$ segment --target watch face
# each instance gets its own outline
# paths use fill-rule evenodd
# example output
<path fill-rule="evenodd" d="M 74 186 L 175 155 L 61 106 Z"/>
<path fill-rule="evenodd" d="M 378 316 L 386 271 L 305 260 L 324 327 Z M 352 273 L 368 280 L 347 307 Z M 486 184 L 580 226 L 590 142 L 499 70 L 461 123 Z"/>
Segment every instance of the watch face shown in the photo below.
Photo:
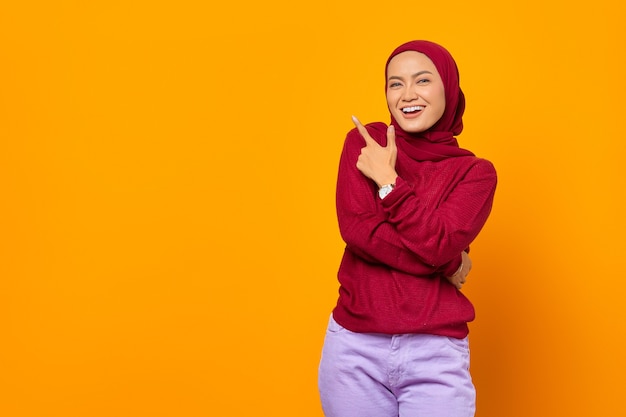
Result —
<path fill-rule="evenodd" d="M 386 197 L 393 189 L 394 188 L 390 185 L 385 185 L 379 189 L 378 193 L 380 198 L 382 199 Z"/>

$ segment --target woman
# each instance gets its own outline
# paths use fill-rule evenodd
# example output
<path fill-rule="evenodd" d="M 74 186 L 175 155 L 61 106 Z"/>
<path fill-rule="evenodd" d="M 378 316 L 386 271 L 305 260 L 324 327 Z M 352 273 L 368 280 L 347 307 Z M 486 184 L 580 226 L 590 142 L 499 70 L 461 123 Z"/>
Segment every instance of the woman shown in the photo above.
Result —
<path fill-rule="evenodd" d="M 337 185 L 337 212 L 340 230 L 346 246 L 338 274 L 340 285 L 338 302 L 330 319 L 320 363 L 319 386 L 323 409 L 327 417 L 390 417 L 395 416 L 462 417 L 473 416 L 475 411 L 475 390 L 469 373 L 468 322 L 474 319 L 474 307 L 460 291 L 472 266 L 467 251 L 490 214 L 496 183 L 496 173 L 492 164 L 459 147 L 455 137 L 461 133 L 465 102 L 455 61 L 443 47 L 429 41 L 413 41 L 402 45 L 392 52 L 386 64 L 386 96 L 392 124 L 374 123 L 364 126 L 354 117 L 356 128 L 348 133 L 340 161 Z"/>

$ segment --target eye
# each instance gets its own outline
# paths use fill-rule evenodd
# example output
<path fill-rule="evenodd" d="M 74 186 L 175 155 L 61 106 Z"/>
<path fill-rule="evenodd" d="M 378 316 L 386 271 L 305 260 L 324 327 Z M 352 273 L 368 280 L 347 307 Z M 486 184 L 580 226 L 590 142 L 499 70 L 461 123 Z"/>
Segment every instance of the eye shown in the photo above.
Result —
<path fill-rule="evenodd" d="M 425 78 L 421 78 L 416 81 L 417 84 L 427 84 L 431 81 L 429 79 Z"/>
<path fill-rule="evenodd" d="M 402 84 L 399 82 L 393 82 L 389 84 L 389 88 L 396 88 L 401 86 Z"/>

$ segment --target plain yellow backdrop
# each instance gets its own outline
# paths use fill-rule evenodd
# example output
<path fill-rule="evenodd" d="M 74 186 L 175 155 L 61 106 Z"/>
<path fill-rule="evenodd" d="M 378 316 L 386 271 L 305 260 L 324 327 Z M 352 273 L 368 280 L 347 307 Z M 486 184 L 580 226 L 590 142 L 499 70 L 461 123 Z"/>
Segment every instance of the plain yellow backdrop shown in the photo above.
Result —
<path fill-rule="evenodd" d="M 322 416 L 316 386 L 317 368 L 326 322 L 337 296 L 336 270 L 343 249 L 334 214 L 334 186 L 339 153 L 353 113 L 365 122 L 388 119 L 384 98 L 383 62 L 394 46 L 412 39 L 429 39 L 445 45 L 457 59 L 468 104 L 460 144 L 497 165 L 500 181 L 492 216 L 471 250 L 475 267 L 464 290 L 474 302 L 479 316 L 471 326 L 472 369 L 478 392 L 478 417 L 623 416 L 626 365 L 624 312 L 626 179 L 622 125 L 626 108 L 625 8 L 610 0 L 582 4 L 566 1 L 464 1 L 401 3 L 343 1 L 291 2 L 119 1 L 2 2 L 0 11 L 0 415 L 9 417 Z"/>

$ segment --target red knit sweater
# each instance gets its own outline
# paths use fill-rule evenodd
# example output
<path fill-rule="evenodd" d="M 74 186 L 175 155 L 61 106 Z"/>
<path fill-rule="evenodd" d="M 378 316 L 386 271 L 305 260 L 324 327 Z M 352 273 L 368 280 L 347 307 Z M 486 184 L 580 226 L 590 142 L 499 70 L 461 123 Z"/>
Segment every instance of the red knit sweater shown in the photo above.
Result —
<path fill-rule="evenodd" d="M 394 190 L 382 200 L 378 198 L 376 185 L 356 169 L 356 162 L 364 141 L 354 129 L 347 137 L 340 162 L 337 186 L 337 211 L 340 233 L 347 244 L 338 274 L 340 286 L 338 303 L 333 313 L 336 321 L 350 331 L 393 334 L 410 333 L 425 333 L 461 338 L 468 334 L 467 322 L 474 320 L 474 309 L 470 301 L 444 277 L 452 275 L 460 265 L 462 251 L 467 249 L 482 228 L 491 210 L 497 180 L 495 169 L 489 161 L 472 156 L 450 157 L 437 162 L 427 161 L 419 162 L 410 158 L 399 149 L 396 170 L 399 176 Z"/>

